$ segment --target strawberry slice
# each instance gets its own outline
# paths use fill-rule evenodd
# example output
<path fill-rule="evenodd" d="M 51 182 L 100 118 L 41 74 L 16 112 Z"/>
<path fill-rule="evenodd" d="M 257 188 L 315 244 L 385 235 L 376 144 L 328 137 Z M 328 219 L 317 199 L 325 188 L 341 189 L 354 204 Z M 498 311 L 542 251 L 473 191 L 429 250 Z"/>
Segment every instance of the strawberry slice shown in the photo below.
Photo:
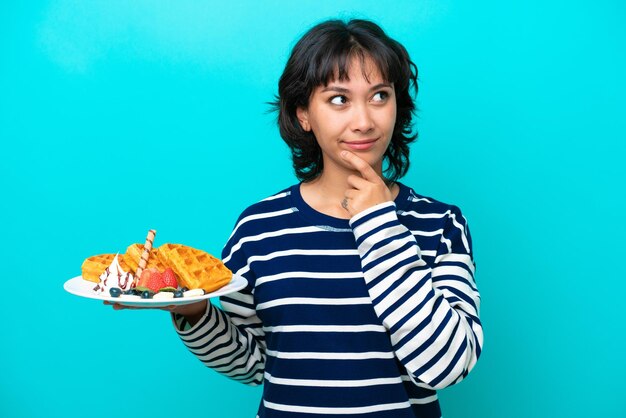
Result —
<path fill-rule="evenodd" d="M 146 285 L 146 287 L 156 293 L 157 292 L 162 288 L 165 287 L 163 280 L 163 274 L 159 272 L 152 272 L 147 280 Z M 143 278 L 143 273 L 142 276 Z"/>
<path fill-rule="evenodd" d="M 154 269 L 145 269 L 141 274 L 136 286 L 137 287 L 148 288 L 147 283 L 154 271 Z"/>
<path fill-rule="evenodd" d="M 177 288 L 178 284 L 176 276 L 172 269 L 168 267 L 164 272 L 163 274 L 163 278 L 164 286 L 167 287 Z"/>

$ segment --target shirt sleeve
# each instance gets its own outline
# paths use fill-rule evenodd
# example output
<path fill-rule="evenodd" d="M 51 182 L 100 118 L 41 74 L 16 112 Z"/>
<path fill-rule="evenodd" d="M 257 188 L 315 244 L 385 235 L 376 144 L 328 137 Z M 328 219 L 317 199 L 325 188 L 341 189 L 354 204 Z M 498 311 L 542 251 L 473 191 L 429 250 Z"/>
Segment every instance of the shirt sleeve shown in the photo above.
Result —
<path fill-rule="evenodd" d="M 453 206 L 444 214 L 445 224 L 440 231 L 440 242 L 433 267 L 429 266 L 421 256 L 421 251 L 411 231 L 399 221 L 394 202 L 384 202 L 354 216 L 350 221 L 356 240 L 366 284 L 376 313 L 389 333 L 396 357 L 406 368 L 412 381 L 418 386 L 433 389 L 440 389 L 457 383 L 463 379 L 475 365 L 480 355 L 483 342 L 483 331 L 479 316 L 480 297 L 474 278 L 475 265 L 473 259 L 471 240 L 467 223 L 459 209 Z"/>
<path fill-rule="evenodd" d="M 252 385 L 259 385 L 263 382 L 266 346 L 261 321 L 256 314 L 254 306 L 252 289 L 254 284 L 253 274 L 248 265 L 247 258 L 237 242 L 237 237 L 233 235 L 224 249 L 222 255 L 224 264 L 235 274 L 242 276 L 248 281 L 248 285 L 241 291 L 220 297 L 221 310 L 209 302 L 206 311 L 201 320 L 192 327 L 188 326 L 181 315 L 173 315 L 174 326 L 181 340 L 194 355 L 207 366 L 235 380 Z"/>

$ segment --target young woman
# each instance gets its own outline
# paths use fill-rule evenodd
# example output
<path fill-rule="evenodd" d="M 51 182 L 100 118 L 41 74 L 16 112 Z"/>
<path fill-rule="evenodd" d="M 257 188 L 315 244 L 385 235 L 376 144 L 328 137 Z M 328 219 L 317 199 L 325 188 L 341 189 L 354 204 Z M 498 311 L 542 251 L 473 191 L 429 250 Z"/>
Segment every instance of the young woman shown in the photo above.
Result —
<path fill-rule="evenodd" d="M 414 418 L 442 416 L 435 391 L 461 381 L 473 368 L 481 352 L 483 336 L 478 313 L 480 299 L 474 279 L 474 265 L 469 227 L 458 208 L 424 197 L 396 180 L 407 172 L 413 108 L 412 90 L 417 91 L 417 71 L 405 49 L 369 20 L 327 21 L 310 29 L 295 46 L 281 78 L 276 105 L 281 135 L 291 150 L 298 183 L 249 207 L 241 214 L 222 253 L 223 262 L 236 274 L 245 277 L 249 285 L 241 291 L 221 298 L 222 310 L 206 302 L 173 309 L 177 332 L 190 351 L 206 365 L 242 383 L 265 386 L 257 417 L 305 417 L 334 416 Z"/>

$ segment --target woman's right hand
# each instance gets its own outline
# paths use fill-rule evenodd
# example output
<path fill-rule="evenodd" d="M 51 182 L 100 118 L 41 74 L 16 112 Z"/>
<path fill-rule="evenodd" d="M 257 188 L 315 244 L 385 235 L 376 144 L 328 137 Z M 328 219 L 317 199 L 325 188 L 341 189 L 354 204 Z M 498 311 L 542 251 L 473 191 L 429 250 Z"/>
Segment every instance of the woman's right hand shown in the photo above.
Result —
<path fill-rule="evenodd" d="M 182 315 L 192 326 L 196 324 L 204 314 L 206 311 L 208 302 L 206 299 L 201 301 L 183 305 L 171 305 L 155 307 L 145 306 L 130 306 L 114 302 L 104 301 L 104 304 L 112 306 L 114 310 L 127 310 L 125 309 L 134 310 L 162 310 Z"/>

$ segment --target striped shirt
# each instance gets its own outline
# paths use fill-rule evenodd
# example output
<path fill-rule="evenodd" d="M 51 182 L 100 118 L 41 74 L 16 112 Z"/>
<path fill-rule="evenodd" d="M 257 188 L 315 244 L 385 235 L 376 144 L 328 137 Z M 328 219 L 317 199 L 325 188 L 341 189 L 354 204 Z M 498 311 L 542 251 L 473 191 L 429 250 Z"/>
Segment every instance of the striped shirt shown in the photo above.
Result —
<path fill-rule="evenodd" d="M 220 298 L 222 310 L 210 304 L 203 318 L 193 327 L 185 326 L 181 317 L 177 322 L 177 332 L 188 349 L 206 365 L 236 380 L 253 385 L 264 384 L 262 400 L 258 412 L 258 418 L 315 417 L 412 418 L 441 416 L 436 390 L 460 382 L 474 366 L 481 352 L 483 335 L 478 313 L 480 298 L 475 282 L 471 239 L 466 220 L 458 208 L 421 196 L 401 183 L 397 198 L 365 210 L 348 220 L 331 217 L 318 212 L 304 202 L 297 184 L 251 206 L 242 213 L 222 253 L 223 262 L 236 274 L 244 277 L 249 284 L 243 290 Z"/>

